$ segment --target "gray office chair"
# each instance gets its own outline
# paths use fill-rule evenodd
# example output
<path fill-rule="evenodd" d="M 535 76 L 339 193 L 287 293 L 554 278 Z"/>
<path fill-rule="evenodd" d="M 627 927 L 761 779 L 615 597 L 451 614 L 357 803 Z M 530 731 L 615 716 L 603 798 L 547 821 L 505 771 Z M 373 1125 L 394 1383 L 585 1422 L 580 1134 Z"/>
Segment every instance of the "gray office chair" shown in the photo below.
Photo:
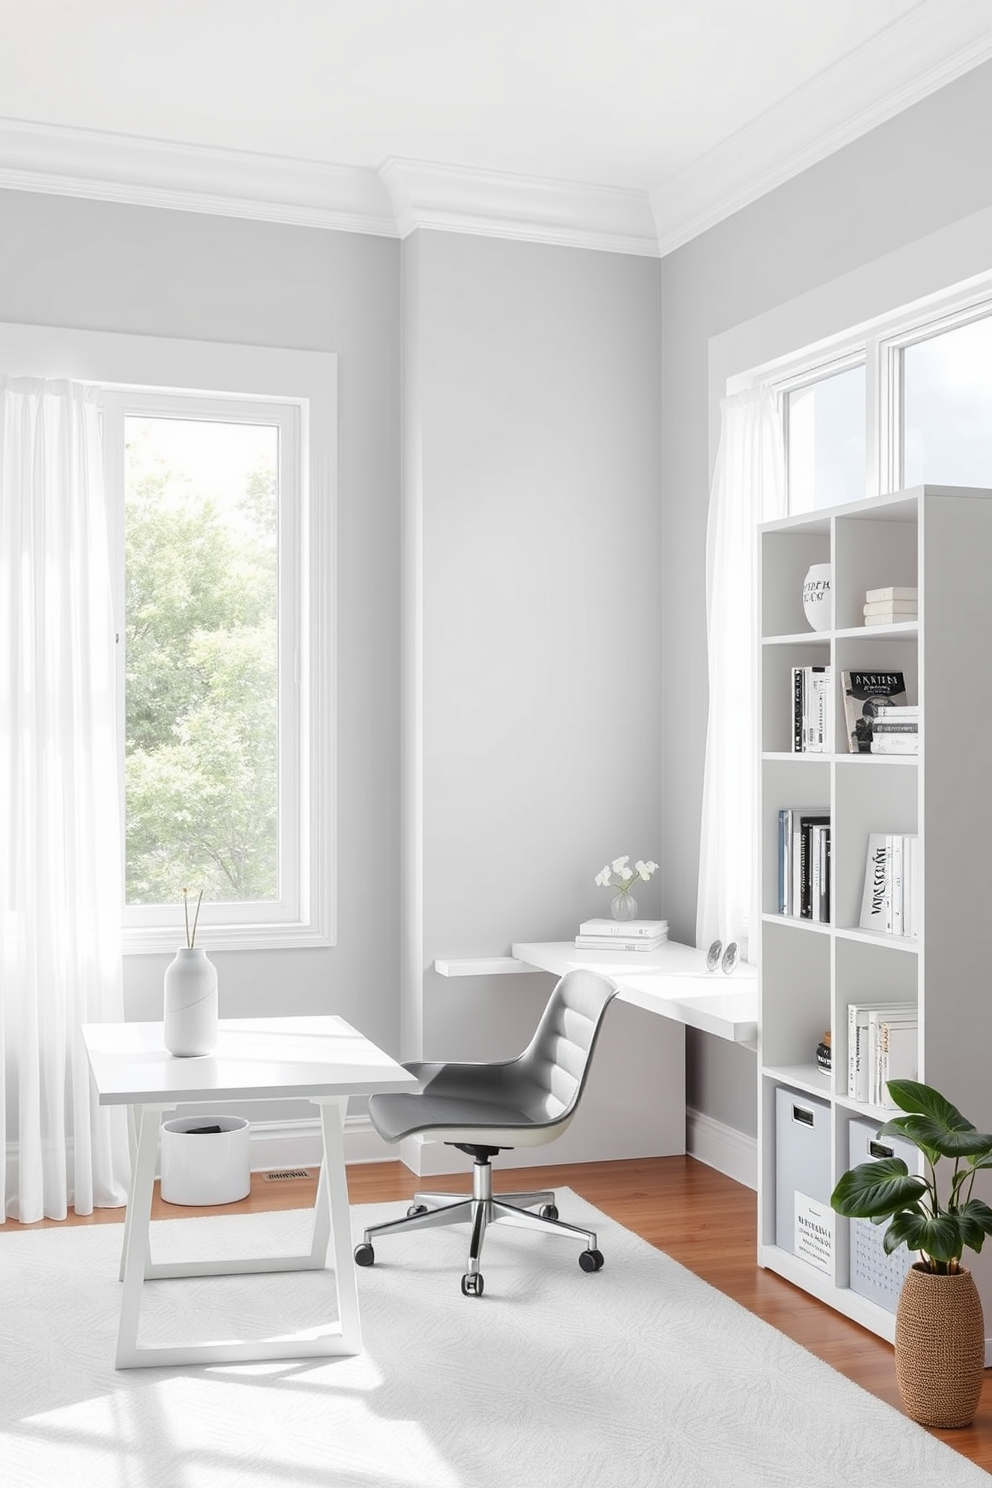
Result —
<path fill-rule="evenodd" d="M 371 1266 L 375 1259 L 372 1238 L 390 1233 L 470 1221 L 471 1227 L 468 1269 L 460 1281 L 464 1296 L 482 1296 L 484 1283 L 479 1264 L 487 1225 L 497 1220 L 586 1240 L 578 1261 L 583 1271 L 596 1272 L 605 1264 L 594 1233 L 560 1221 L 551 1190 L 493 1195 L 491 1158 L 501 1150 L 542 1145 L 560 1137 L 575 1116 L 605 1011 L 618 989 L 610 979 L 585 969 L 575 969 L 560 978 L 528 1047 L 515 1059 L 498 1063 L 409 1063 L 405 1067 L 421 1081 L 420 1091 L 374 1095 L 368 1106 L 376 1130 L 391 1144 L 418 1133 L 436 1138 L 474 1157 L 472 1198 L 460 1198 L 449 1193 L 417 1193 L 405 1217 L 367 1228 L 354 1254 L 357 1265 Z"/>

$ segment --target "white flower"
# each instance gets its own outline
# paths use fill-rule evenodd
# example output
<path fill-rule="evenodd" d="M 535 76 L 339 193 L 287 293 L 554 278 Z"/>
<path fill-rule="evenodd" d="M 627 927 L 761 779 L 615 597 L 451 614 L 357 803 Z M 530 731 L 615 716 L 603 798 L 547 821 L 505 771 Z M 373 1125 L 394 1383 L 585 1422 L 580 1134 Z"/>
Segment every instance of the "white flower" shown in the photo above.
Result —
<path fill-rule="evenodd" d="M 596 885 L 617 889 L 624 894 L 628 893 L 633 883 L 639 878 L 646 882 L 657 869 L 659 865 L 652 860 L 637 860 L 635 866 L 631 869 L 629 855 L 624 855 L 613 860 L 612 864 L 605 866 L 595 878 Z"/>

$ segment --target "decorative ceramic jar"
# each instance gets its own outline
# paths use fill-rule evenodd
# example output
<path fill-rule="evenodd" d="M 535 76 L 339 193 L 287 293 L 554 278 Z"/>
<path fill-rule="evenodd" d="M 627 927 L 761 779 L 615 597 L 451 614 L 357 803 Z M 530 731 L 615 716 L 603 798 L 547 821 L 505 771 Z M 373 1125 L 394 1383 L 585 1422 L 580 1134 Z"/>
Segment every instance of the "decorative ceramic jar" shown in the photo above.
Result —
<path fill-rule="evenodd" d="M 831 583 L 831 564 L 827 563 L 810 565 L 803 582 L 803 606 L 807 621 L 813 630 L 820 631 L 832 628 L 833 614 Z"/>
<path fill-rule="evenodd" d="M 218 980 L 216 968 L 201 947 L 178 949 L 174 959 L 166 969 L 164 981 L 164 1025 L 163 1034 L 165 1047 L 175 1056 L 193 1056 L 207 1054 L 216 1045 L 218 1013 Z"/>
<path fill-rule="evenodd" d="M 611 900 L 611 912 L 614 919 L 618 921 L 627 921 L 637 917 L 637 902 L 629 892 L 621 891 Z"/>

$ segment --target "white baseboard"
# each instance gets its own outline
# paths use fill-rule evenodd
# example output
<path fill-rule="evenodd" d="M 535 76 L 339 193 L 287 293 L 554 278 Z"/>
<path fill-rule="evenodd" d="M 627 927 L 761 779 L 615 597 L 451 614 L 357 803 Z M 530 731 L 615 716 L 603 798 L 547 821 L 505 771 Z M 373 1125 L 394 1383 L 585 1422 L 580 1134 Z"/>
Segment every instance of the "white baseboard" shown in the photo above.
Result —
<path fill-rule="evenodd" d="M 387 1144 L 378 1134 L 366 1114 L 346 1118 L 344 1140 L 346 1164 L 401 1160 L 417 1176 L 469 1173 L 466 1156 L 446 1144 L 415 1137 L 396 1145 Z M 686 1109 L 686 1151 L 690 1155 L 754 1190 L 757 1186 L 756 1140 L 696 1110 Z M 322 1148 L 318 1118 L 290 1121 L 255 1121 L 250 1128 L 249 1162 L 252 1171 L 263 1172 L 305 1168 L 320 1164 Z M 541 1148 L 529 1153 L 519 1149 L 515 1166 L 543 1166 L 557 1158 L 553 1150 L 546 1155 Z M 18 1155 L 16 1142 L 7 1143 L 8 1178 L 15 1183 Z M 584 1160 L 569 1153 L 568 1161 Z"/>
<path fill-rule="evenodd" d="M 261 1121 L 251 1123 L 249 1142 L 249 1163 L 252 1171 L 263 1172 L 304 1168 L 318 1165 L 323 1157 L 319 1118 L 290 1121 Z M 347 1117 L 345 1124 L 344 1143 L 346 1163 L 361 1163 L 397 1160 L 399 1153 L 379 1136 L 367 1115 Z"/>
<path fill-rule="evenodd" d="M 757 1190 L 757 1147 L 756 1138 L 741 1132 L 697 1110 L 686 1108 L 686 1150 L 689 1155 L 753 1190 Z"/>

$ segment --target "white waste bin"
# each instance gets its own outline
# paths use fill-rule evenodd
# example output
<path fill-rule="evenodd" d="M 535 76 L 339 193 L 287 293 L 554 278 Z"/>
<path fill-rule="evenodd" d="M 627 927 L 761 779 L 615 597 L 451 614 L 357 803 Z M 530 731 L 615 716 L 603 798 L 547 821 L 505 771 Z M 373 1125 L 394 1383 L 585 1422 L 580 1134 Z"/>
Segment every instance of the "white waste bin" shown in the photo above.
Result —
<path fill-rule="evenodd" d="M 250 1190 L 249 1143 L 249 1121 L 233 1116 L 193 1115 L 168 1120 L 162 1124 L 160 1148 L 161 1166 L 161 1197 L 165 1202 L 186 1206 L 204 1206 L 231 1203 L 246 1197 Z"/>

